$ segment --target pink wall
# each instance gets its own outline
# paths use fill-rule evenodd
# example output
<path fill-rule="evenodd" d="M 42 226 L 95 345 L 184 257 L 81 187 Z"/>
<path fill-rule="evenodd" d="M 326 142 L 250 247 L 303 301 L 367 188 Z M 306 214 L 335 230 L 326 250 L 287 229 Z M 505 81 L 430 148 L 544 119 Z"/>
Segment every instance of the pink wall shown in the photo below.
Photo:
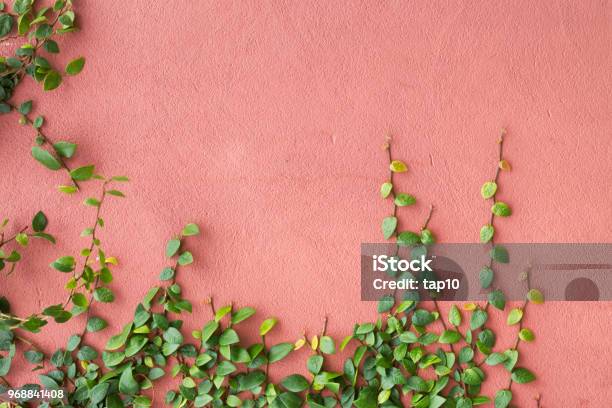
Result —
<path fill-rule="evenodd" d="M 116 274 L 117 305 L 112 308 L 98 307 L 99 315 L 112 321 L 99 344 L 131 317 L 135 303 L 155 281 L 164 264 L 164 242 L 187 221 L 199 221 L 205 234 L 192 245 L 198 263 L 181 274 L 189 298 L 202 299 L 212 293 L 219 303 L 233 301 L 258 307 L 260 318 L 277 314 L 281 322 L 276 338 L 297 338 L 303 329 L 318 331 L 324 315 L 329 315 L 332 335 L 345 335 L 356 321 L 374 318 L 374 305 L 359 302 L 359 244 L 380 239 L 379 222 L 390 207 L 377 199 L 379 185 L 388 176 L 381 144 L 387 132 L 394 134 L 396 154 L 407 161 L 412 171 L 400 179 L 404 190 L 417 194 L 419 205 L 400 211 L 406 225 L 420 225 L 430 202 L 438 208 L 430 226 L 444 242 L 475 242 L 480 225 L 488 218 L 488 206 L 479 197 L 480 184 L 493 175 L 499 127 L 508 127 L 507 156 L 515 169 L 503 178 L 501 196 L 514 207 L 516 215 L 499 223 L 499 239 L 510 242 L 611 242 L 612 214 L 609 174 L 612 165 L 610 95 L 611 4 L 604 1 L 425 2 L 389 1 L 360 5 L 336 2 L 213 2 L 176 0 L 164 8 L 146 0 L 109 1 L 79 0 L 83 31 L 60 44 L 66 56 L 87 56 L 85 72 L 46 95 L 30 82 L 19 96 L 38 99 L 37 110 L 49 118 L 49 133 L 57 139 L 70 138 L 79 142 L 80 155 L 75 164 L 98 163 L 101 173 L 130 175 L 129 198 L 105 208 L 108 225 L 102 239 L 123 264 Z M 604 407 L 612 401 L 612 375 L 607 365 L 611 347 L 612 309 L 609 303 L 585 304 L 551 303 L 530 310 L 525 323 L 536 331 L 536 342 L 522 345 L 525 364 L 540 376 L 535 383 L 516 387 L 518 407 L 533 407 L 532 396 L 541 391 L 545 407 Z M 51 260 L 85 245 L 79 233 L 94 215 L 77 204 L 85 196 L 71 199 L 53 191 L 64 175 L 51 174 L 28 157 L 33 136 L 12 118 L 1 118 L 2 214 L 24 223 L 40 208 L 51 217 L 50 230 L 62 238 L 56 248 L 37 243 L 27 262 L 8 281 L 21 314 L 34 311 L 44 303 L 59 302 L 64 279 L 46 266 Z M 74 325 L 49 328 L 38 340 L 49 347 L 63 345 L 69 333 L 82 325 L 80 318 Z M 492 388 L 506 386 L 507 375 L 492 369 Z M 197 303 L 193 322 L 208 319 L 208 310 Z"/>

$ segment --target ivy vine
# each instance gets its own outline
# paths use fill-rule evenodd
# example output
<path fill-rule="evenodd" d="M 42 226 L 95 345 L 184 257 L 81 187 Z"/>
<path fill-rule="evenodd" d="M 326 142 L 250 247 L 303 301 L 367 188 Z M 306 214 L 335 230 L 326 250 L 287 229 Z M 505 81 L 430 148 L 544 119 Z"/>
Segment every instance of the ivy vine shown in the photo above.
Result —
<path fill-rule="evenodd" d="M 278 323 L 274 316 L 261 319 L 257 342 L 246 343 L 241 323 L 256 316 L 256 309 L 229 304 L 218 307 L 209 299 L 210 318 L 192 333 L 185 333 L 182 317 L 192 311 L 192 303 L 183 297 L 180 271 L 195 262 L 193 254 L 185 248 L 187 240 L 201 233 L 197 224 L 191 222 L 167 242 L 165 253 L 169 263 L 160 270 L 159 281 L 135 307 L 133 318 L 99 350 L 89 344 L 89 335 L 105 330 L 109 324 L 97 314 L 96 309 L 114 301 L 112 279 L 118 260 L 103 249 L 104 207 L 109 199 L 126 197 L 117 185 L 129 181 L 125 176 L 104 177 L 91 165 L 74 168 L 70 163 L 78 147 L 73 141 L 53 141 L 43 132 L 44 118 L 32 115 L 33 101 L 12 102 L 13 91 L 26 75 L 31 77 L 46 90 L 54 89 L 62 83 L 62 75 L 43 54 L 58 54 L 57 36 L 76 31 L 77 24 L 72 1 L 57 0 L 52 7 L 38 6 L 35 0 L 16 0 L 11 8 L 0 2 L 0 42 L 23 40 L 12 57 L 0 57 L 0 113 L 16 112 L 21 124 L 34 130 L 33 158 L 51 171 L 65 171 L 68 182 L 57 189 L 64 194 L 78 194 L 82 182 L 100 183 L 99 196 L 85 198 L 83 204 L 92 208 L 92 222 L 81 234 L 88 242 L 79 254 L 64 254 L 50 263 L 50 268 L 67 276 L 65 298 L 29 316 L 14 315 L 7 297 L 0 296 L 0 393 L 19 390 L 12 402 L 0 402 L 0 408 L 36 406 L 45 407 L 147 407 L 164 405 L 175 407 L 257 407 L 288 408 L 374 407 L 463 408 L 492 404 L 497 408 L 511 407 L 514 385 L 534 381 L 534 372 L 520 364 L 520 343 L 535 340 L 534 332 L 523 324 L 528 305 L 543 303 L 542 292 L 530 287 L 529 270 L 519 277 L 526 285 L 526 298 L 520 306 L 508 310 L 507 323 L 517 334 L 512 349 L 496 348 L 498 335 L 487 325 L 492 308 L 507 311 L 505 292 L 495 284 L 495 264 L 510 262 L 507 249 L 495 241 L 495 219 L 513 214 L 509 205 L 497 199 L 501 174 L 512 169 L 503 154 L 504 132 L 498 141 L 499 151 L 494 178 L 482 185 L 481 196 L 492 204 L 488 221 L 479 232 L 482 244 L 490 246 L 489 259 L 480 272 L 480 285 L 488 293 L 487 302 L 452 305 L 445 317 L 437 300 L 422 302 L 417 298 L 383 297 L 378 303 L 376 320 L 356 323 L 351 333 L 340 341 L 326 334 L 327 318 L 321 331 L 311 335 L 305 333 L 296 340 L 272 344 L 267 337 Z M 382 236 L 396 244 L 396 257 L 402 248 L 423 253 L 437 240 L 429 227 L 434 209 L 432 205 L 423 223 L 413 231 L 400 224 L 400 208 L 416 204 L 416 196 L 396 190 L 394 178 L 409 170 L 405 162 L 392 156 L 390 139 L 384 145 L 390 173 L 380 189 L 381 198 L 392 202 L 393 212 L 382 220 Z M 0 274 L 14 273 L 32 239 L 42 239 L 56 245 L 56 237 L 48 231 L 50 221 L 42 211 L 34 215 L 30 226 L 13 226 L 5 219 L 0 226 Z M 62 348 L 46 353 L 30 338 L 51 323 L 64 323 L 79 315 L 85 316 L 83 328 L 68 338 Z M 19 351 L 38 374 L 38 384 L 12 384 L 9 374 Z M 276 381 L 272 370 L 292 353 L 308 350 L 304 369 Z M 508 386 L 489 397 L 480 393 L 489 371 L 496 368 L 508 371 Z M 86 60 L 80 57 L 71 61 L 64 70 L 67 75 L 79 74 Z M 165 378 L 174 378 L 175 387 L 161 396 L 154 384 Z M 63 390 L 64 395 L 40 401 L 35 397 L 40 390 Z M 341 368 L 334 366 L 327 357 L 341 353 L 347 355 Z"/>

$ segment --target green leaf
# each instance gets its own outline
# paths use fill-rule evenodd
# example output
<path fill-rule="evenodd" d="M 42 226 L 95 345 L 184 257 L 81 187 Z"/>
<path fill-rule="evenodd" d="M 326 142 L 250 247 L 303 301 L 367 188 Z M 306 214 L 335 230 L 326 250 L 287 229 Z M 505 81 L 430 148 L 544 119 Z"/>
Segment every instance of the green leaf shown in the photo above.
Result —
<path fill-rule="evenodd" d="M 481 188 L 481 194 L 484 199 L 488 199 L 492 198 L 495 194 L 497 190 L 497 185 L 495 182 L 491 181 L 486 181 Z"/>
<path fill-rule="evenodd" d="M 53 144 L 54 149 L 57 154 L 62 157 L 67 158 L 72 158 L 75 153 L 77 145 L 74 143 L 64 141 L 60 141 Z"/>
<path fill-rule="evenodd" d="M 95 169 L 94 165 L 87 165 L 89 166 L 85 166 L 72 170 L 70 173 L 72 179 L 78 181 L 86 181 L 92 178 Z"/>
<path fill-rule="evenodd" d="M 81 336 L 77 335 L 71 335 L 68 340 L 67 345 L 67 351 L 71 352 L 76 350 L 80 344 L 82 339 Z"/>
<path fill-rule="evenodd" d="M 268 357 L 270 364 L 281 360 L 287 356 L 293 349 L 293 343 L 280 343 L 271 347 L 269 351 Z"/>
<path fill-rule="evenodd" d="M 120 377 L 119 382 L 119 391 L 124 394 L 129 395 L 135 395 L 140 391 L 140 387 L 138 383 L 135 379 L 132 372 L 132 368 L 130 364 L 123 372 Z"/>
<path fill-rule="evenodd" d="M 170 258 L 176 254 L 180 248 L 181 242 L 179 239 L 172 239 L 168 241 L 166 248 L 166 257 Z"/>
<path fill-rule="evenodd" d="M 30 100 L 28 101 L 26 101 L 21 104 L 18 109 L 21 114 L 23 115 L 27 115 L 31 112 L 32 108 L 32 101 Z M 0 17 L 1 19 L 1 15 Z"/>
<path fill-rule="evenodd" d="M 512 381 L 513 381 L 520 384 L 528 383 L 534 381 L 536 377 L 535 376 L 531 371 L 525 368 L 517 368 L 513 370 L 511 377 Z"/>
<path fill-rule="evenodd" d="M 303 376 L 298 374 L 288 376 L 281 381 L 282 386 L 286 388 L 289 391 L 298 393 L 307 390 L 310 386 L 309 382 Z"/>
<path fill-rule="evenodd" d="M 75 262 L 76 264 L 74 257 L 70 256 L 64 256 L 57 259 L 52 263 L 49 265 L 53 268 L 61 272 L 67 273 L 73 271 L 75 267 Z"/>
<path fill-rule="evenodd" d="M 320 338 L 319 345 L 319 349 L 325 354 L 334 354 L 336 350 L 334 341 L 331 337 L 327 336 L 323 336 Z"/>
<path fill-rule="evenodd" d="M 191 253 L 192 252 L 186 251 L 179 256 L 178 260 L 178 264 L 182 266 L 185 266 L 190 264 L 193 263 L 193 257 Z"/>
<path fill-rule="evenodd" d="M 167 281 L 172 279 L 174 276 L 174 271 L 172 268 L 168 267 L 165 267 L 160 274 L 159 279 L 163 281 Z"/>
<path fill-rule="evenodd" d="M 495 261 L 499 263 L 509 263 L 509 254 L 506 248 L 500 245 L 496 245 L 491 249 L 489 254 L 491 258 Z"/>
<path fill-rule="evenodd" d="M 421 239 L 419 234 L 409 231 L 405 231 L 400 233 L 397 237 L 397 244 L 399 245 L 406 246 L 410 246 L 420 244 Z"/>
<path fill-rule="evenodd" d="M 480 385 L 484 379 L 484 375 L 481 370 L 476 367 L 472 368 L 468 368 L 464 370 L 462 377 L 463 380 L 466 384 L 476 386 Z"/>
<path fill-rule="evenodd" d="M 275 318 L 269 318 L 262 322 L 262 323 L 260 327 L 259 332 L 261 336 L 265 336 L 277 323 L 277 319 Z"/>
<path fill-rule="evenodd" d="M 502 353 L 495 352 L 491 354 L 485 359 L 485 363 L 488 365 L 493 366 L 504 363 L 507 359 L 508 361 L 508 357 L 507 355 Z"/>
<path fill-rule="evenodd" d="M 45 215 L 42 211 L 38 211 L 40 212 L 37 212 L 32 221 L 32 227 L 35 232 L 43 232 L 46 227 L 48 223 L 48 221 Z"/>
<path fill-rule="evenodd" d="M 80 57 L 69 62 L 66 67 L 66 73 L 69 75 L 75 75 L 79 74 L 82 70 L 85 64 L 85 59 L 84 57 Z"/>
<path fill-rule="evenodd" d="M 199 234 L 200 231 L 198 226 L 194 223 L 190 223 L 185 226 L 182 231 L 182 235 L 185 236 L 193 236 Z"/>
<path fill-rule="evenodd" d="M 452 305 L 449 311 L 449 322 L 454 326 L 460 326 L 462 321 L 462 317 L 460 311 L 456 305 Z"/>
<path fill-rule="evenodd" d="M 25 357 L 27 361 L 33 364 L 40 364 L 43 360 L 45 355 L 41 352 L 36 350 L 29 350 L 24 353 L 24 357 Z"/>
<path fill-rule="evenodd" d="M 61 163 L 52 155 L 47 151 L 37 146 L 31 148 L 32 156 L 40 163 L 47 168 L 55 171 L 61 169 Z"/>
<path fill-rule="evenodd" d="M 425 245 L 433 245 L 435 242 L 435 238 L 432 232 L 428 229 L 424 229 L 422 230 L 421 231 L 421 243 Z"/>
<path fill-rule="evenodd" d="M 219 323 L 217 321 L 213 320 L 207 323 L 202 330 L 201 340 L 204 342 L 208 341 L 218 328 L 219 327 Z"/>
<path fill-rule="evenodd" d="M 114 189 L 110 190 L 109 190 L 106 192 L 107 194 L 112 196 L 124 198 L 125 196 L 126 195 L 122 192 L 118 190 Z"/>
<path fill-rule="evenodd" d="M 51 70 L 52 71 L 48 72 L 44 78 L 43 83 L 43 90 L 48 91 L 56 89 L 60 85 L 62 81 L 62 77 L 61 76 L 57 71 Z"/>
<path fill-rule="evenodd" d="M 523 310 L 520 308 L 515 308 L 510 311 L 510 312 L 507 318 L 507 324 L 509 325 L 513 325 L 517 324 L 522 320 L 523 314 Z"/>
<path fill-rule="evenodd" d="M 222 346 L 226 346 L 237 343 L 239 342 L 239 338 L 238 335 L 235 330 L 231 329 L 226 329 L 221 335 L 219 338 L 219 345 Z"/>
<path fill-rule="evenodd" d="M 99 302 L 104 303 L 110 303 L 114 301 L 115 297 L 113 293 L 109 288 L 103 287 L 98 287 L 94 292 L 94 299 Z"/>
<path fill-rule="evenodd" d="M 481 327 L 485 324 L 488 319 L 488 315 L 487 312 L 481 309 L 477 309 L 473 311 L 470 322 L 470 326 L 471 330 L 474 330 Z"/>
<path fill-rule="evenodd" d="M 12 29 L 13 25 L 13 18 L 11 15 L 7 14 L 1 14 L 0 17 L 0 37 L 3 37 L 10 33 Z"/>
<path fill-rule="evenodd" d="M 397 194 L 394 201 L 395 205 L 400 207 L 412 205 L 416 203 L 416 198 L 413 196 L 409 194 L 404 193 L 400 193 L 398 194 Z"/>
<path fill-rule="evenodd" d="M 270 404 L 270 408 L 298 408 L 302 407 L 302 399 L 297 395 L 288 391 L 277 396 Z"/>
<path fill-rule="evenodd" d="M 416 326 L 425 326 L 433 322 L 435 319 L 434 315 L 427 310 L 423 309 L 416 309 L 412 317 L 412 323 Z"/>
<path fill-rule="evenodd" d="M 505 296 L 503 292 L 500 290 L 496 290 L 491 292 L 488 294 L 488 300 L 491 305 L 500 310 L 504 310 L 506 302 Z"/>
<path fill-rule="evenodd" d="M 524 328 L 519 331 L 519 338 L 523 341 L 530 342 L 534 340 L 535 339 L 535 335 L 534 334 L 531 330 L 527 328 Z"/>
<path fill-rule="evenodd" d="M 397 226 L 397 218 L 393 216 L 388 216 L 390 217 L 385 217 L 382 222 L 382 231 L 384 238 L 385 239 L 389 239 L 393 234 L 394 233 Z"/>
<path fill-rule="evenodd" d="M 110 387 L 110 383 L 104 382 L 105 383 L 100 383 L 96 385 L 91 389 L 90 396 L 90 403 L 95 405 L 101 402 L 107 397 L 108 391 Z"/>
<path fill-rule="evenodd" d="M 393 306 L 395 302 L 394 296 L 390 295 L 386 295 L 382 297 L 381 297 L 378 303 L 377 308 L 377 312 L 379 313 L 383 313 L 389 311 Z"/>
<path fill-rule="evenodd" d="M 254 315 L 257 311 L 253 308 L 249 307 L 245 307 L 240 309 L 236 312 L 232 314 L 231 320 L 232 324 L 237 324 L 249 318 Z"/>
<path fill-rule="evenodd" d="M 89 332 L 97 332 L 102 330 L 107 327 L 107 323 L 104 319 L 97 317 L 90 317 L 87 322 L 86 329 Z"/>
<path fill-rule="evenodd" d="M 15 241 L 22 246 L 27 246 L 29 241 L 28 235 L 24 233 L 18 233 L 15 237 Z"/>
<path fill-rule="evenodd" d="M 485 289 L 489 288 L 494 278 L 494 272 L 490 267 L 486 266 L 481 269 L 479 273 L 479 277 L 480 283 L 482 288 Z"/>
<path fill-rule="evenodd" d="M 519 355 L 517 350 L 510 349 L 503 352 L 504 356 L 505 354 L 507 358 L 505 362 L 503 363 L 506 370 L 511 371 L 512 371 L 518 360 L 518 355 Z"/>
<path fill-rule="evenodd" d="M 488 224 L 484 226 L 483 226 L 480 231 L 480 241 L 483 243 L 488 243 L 493 237 L 495 232 L 495 228 L 492 225 Z"/>
<path fill-rule="evenodd" d="M 183 336 L 177 329 L 173 327 L 169 327 L 164 333 L 163 336 L 164 340 L 169 343 L 174 344 L 181 344 L 183 341 Z"/>
<path fill-rule="evenodd" d="M 383 199 L 387 198 L 390 194 L 392 192 L 393 186 L 391 182 L 386 182 L 382 184 L 380 190 L 380 194 Z"/>
<path fill-rule="evenodd" d="M 497 202 L 492 206 L 491 210 L 493 214 L 497 216 L 504 217 L 511 216 L 512 212 L 510 208 L 506 203 L 502 202 Z"/>
<path fill-rule="evenodd" d="M 314 355 L 310 357 L 309 357 L 307 361 L 307 368 L 309 372 L 315 375 L 319 373 L 321 371 L 324 361 L 324 360 L 323 356 L 319 355 Z"/>
<path fill-rule="evenodd" d="M 133 323 L 130 322 L 124 326 L 121 333 L 117 335 L 111 337 L 108 341 L 105 348 L 110 351 L 118 349 L 124 345 L 130 333 L 133 326 Z"/>
<path fill-rule="evenodd" d="M 474 355 L 474 351 L 471 347 L 467 346 L 461 349 L 459 353 L 458 360 L 459 358 L 459 363 L 464 364 L 469 362 L 473 360 Z"/>
<path fill-rule="evenodd" d="M 44 44 L 43 46 L 46 51 L 52 54 L 56 54 L 60 52 L 59 46 L 58 45 L 56 41 L 49 39 L 47 39 Z"/>
<path fill-rule="evenodd" d="M 527 295 L 527 299 L 531 302 L 535 304 L 543 304 L 544 302 L 544 297 L 542 293 L 537 289 L 530 289 Z"/>
<path fill-rule="evenodd" d="M 462 338 L 461 334 L 459 332 L 452 330 L 445 330 L 441 335 L 439 338 L 439 342 L 443 344 L 453 344 L 459 342 Z"/>
<path fill-rule="evenodd" d="M 509 405 L 512 399 L 512 392 L 509 390 L 500 390 L 496 393 L 494 401 L 494 408 L 507 408 Z"/>

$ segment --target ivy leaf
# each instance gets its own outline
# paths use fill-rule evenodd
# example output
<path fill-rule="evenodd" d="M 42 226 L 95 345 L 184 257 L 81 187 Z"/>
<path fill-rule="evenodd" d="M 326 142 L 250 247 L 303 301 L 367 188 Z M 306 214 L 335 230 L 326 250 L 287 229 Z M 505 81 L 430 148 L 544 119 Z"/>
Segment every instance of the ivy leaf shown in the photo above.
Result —
<path fill-rule="evenodd" d="M 51 70 L 50 72 L 45 75 L 43 82 L 43 90 L 48 91 L 56 89 L 60 85 L 62 81 L 62 77 L 61 76 L 57 71 Z"/>
<path fill-rule="evenodd" d="M 438 341 L 443 344 L 452 344 L 456 343 L 462 339 L 460 338 L 462 338 L 460 333 L 454 330 L 445 330 L 440 336 Z"/>
<path fill-rule="evenodd" d="M 519 337 L 522 341 L 529 342 L 533 341 L 535 339 L 535 335 L 534 334 L 531 330 L 527 328 L 524 328 L 519 331 Z"/>
<path fill-rule="evenodd" d="M 102 303 L 110 303 L 114 301 L 115 297 L 113 293 L 109 288 L 103 287 L 98 287 L 94 292 L 94 299 Z"/>
<path fill-rule="evenodd" d="M 517 324 L 522 320 L 523 314 L 523 310 L 520 308 L 515 308 L 510 311 L 510 312 L 507 318 L 507 324 L 509 325 L 513 325 Z"/>
<path fill-rule="evenodd" d="M 318 355 L 314 355 L 310 357 L 309 357 L 307 361 L 307 367 L 308 371 L 314 375 L 318 374 L 322 368 L 324 361 L 324 360 L 323 356 Z"/>
<path fill-rule="evenodd" d="M 269 318 L 262 322 L 262 323 L 259 329 L 260 336 L 265 336 L 277 323 L 277 319 L 275 318 Z"/>
<path fill-rule="evenodd" d="M 108 324 L 105 320 L 98 317 L 90 317 L 87 322 L 86 329 L 89 332 L 97 332 L 102 330 L 107 327 Z"/>
<path fill-rule="evenodd" d="M 449 311 L 449 322 L 454 326 L 460 326 L 462 321 L 462 317 L 460 312 L 457 306 L 456 305 L 452 305 Z"/>
<path fill-rule="evenodd" d="M 281 381 L 281 384 L 289 391 L 298 393 L 307 390 L 310 386 L 308 380 L 301 375 L 297 374 L 294 374 L 287 377 Z"/>
<path fill-rule="evenodd" d="M 510 208 L 506 203 L 502 202 L 496 202 L 491 208 L 492 213 L 497 216 L 504 217 L 511 216 L 512 212 Z"/>
<path fill-rule="evenodd" d="M 82 71 L 85 64 L 85 59 L 84 57 L 80 57 L 69 62 L 66 67 L 66 73 L 69 75 L 76 75 L 80 73 Z"/>
<path fill-rule="evenodd" d="M 66 158 L 72 158 L 76 150 L 77 145 L 74 143 L 64 141 L 60 141 L 53 144 L 54 149 L 59 156 Z"/>
<path fill-rule="evenodd" d="M 135 395 L 140 391 L 140 387 L 138 383 L 135 379 L 132 372 L 132 367 L 130 364 L 123 372 L 120 377 L 119 382 L 119 391 L 124 394 L 129 395 Z"/>
<path fill-rule="evenodd" d="M 481 188 L 481 194 L 484 199 L 489 199 L 493 197 L 496 193 L 497 189 L 497 185 L 495 182 L 491 181 L 486 181 Z"/>
<path fill-rule="evenodd" d="M 543 304 L 544 302 L 544 297 L 542 293 L 537 289 L 530 289 L 527 295 L 528 300 L 531 302 L 535 304 Z"/>
<path fill-rule="evenodd" d="M 0 37 L 3 37 L 10 33 L 12 29 L 13 25 L 13 18 L 11 15 L 7 14 L 4 14 L 0 15 Z"/>
<path fill-rule="evenodd" d="M 397 244 L 403 246 L 410 246 L 419 244 L 421 240 L 420 235 L 410 231 L 405 231 L 400 233 L 397 237 Z"/>
<path fill-rule="evenodd" d="M 193 236 L 199 234 L 199 228 L 196 224 L 192 223 L 190 223 L 185 226 L 182 231 L 182 236 Z"/>
<path fill-rule="evenodd" d="M 73 271 L 76 263 L 74 257 L 70 256 L 64 256 L 57 259 L 52 263 L 49 265 L 53 268 L 61 272 L 67 273 Z"/>
<path fill-rule="evenodd" d="M 61 163 L 52 155 L 47 151 L 37 146 L 32 147 L 32 156 L 40 163 L 47 168 L 54 171 L 61 169 Z"/>
<path fill-rule="evenodd" d="M 191 253 L 192 252 L 186 251 L 179 256 L 178 260 L 178 264 L 182 266 L 185 266 L 190 264 L 193 263 L 193 257 Z"/>
<path fill-rule="evenodd" d="M 489 288 L 494 278 L 494 272 L 490 267 L 486 266 L 481 269 L 479 273 L 479 277 L 480 283 L 482 288 L 485 289 Z"/>
<path fill-rule="evenodd" d="M 268 354 L 269 363 L 273 363 L 281 360 L 287 356 L 293 349 L 293 343 L 280 343 L 271 347 Z"/>
<path fill-rule="evenodd" d="M 397 218 L 393 216 L 388 216 L 390 217 L 385 217 L 382 222 L 382 231 L 384 238 L 384 239 L 388 239 L 392 236 L 396 229 L 397 225 Z"/>
<path fill-rule="evenodd" d="M 495 232 L 495 230 L 493 226 L 489 224 L 483 226 L 480 231 L 480 240 L 482 243 L 486 243 L 490 241 L 493 237 Z"/>
<path fill-rule="evenodd" d="M 514 382 L 521 384 L 528 383 L 534 381 L 536 377 L 535 376 L 532 372 L 525 368 L 516 368 L 512 373 L 511 377 Z"/>
<path fill-rule="evenodd" d="M 394 306 L 395 300 L 393 296 L 391 295 L 386 295 L 382 297 L 381 297 L 378 303 L 377 310 L 378 313 L 383 313 L 388 311 Z"/>
<path fill-rule="evenodd" d="M 93 165 L 90 165 L 86 166 L 80 167 L 71 171 L 70 174 L 72 179 L 78 181 L 86 181 L 92 178 L 93 174 L 94 174 L 95 166 Z"/>
<path fill-rule="evenodd" d="M 500 310 L 504 310 L 506 302 L 505 296 L 503 292 L 500 290 L 496 290 L 491 292 L 488 294 L 488 300 L 491 305 Z"/>
<path fill-rule="evenodd" d="M 387 198 L 390 194 L 392 192 L 393 186 L 391 182 L 386 182 L 382 184 L 380 190 L 380 194 L 383 199 Z"/>
<path fill-rule="evenodd" d="M 407 171 L 407 167 L 405 163 L 399 160 L 393 160 L 390 164 L 390 170 L 393 172 L 398 173 L 405 172 Z"/>
<path fill-rule="evenodd" d="M 322 336 L 320 339 L 319 349 L 325 354 L 334 354 L 336 350 L 334 341 L 331 337 L 327 336 Z"/>
<path fill-rule="evenodd" d="M 401 207 L 408 206 L 412 205 L 416 203 L 416 198 L 413 196 L 409 194 L 403 193 L 399 193 L 401 194 L 397 194 L 394 201 L 395 205 Z"/>
<path fill-rule="evenodd" d="M 481 309 L 477 309 L 473 311 L 470 322 L 470 327 L 472 331 L 481 327 L 485 324 L 488 319 L 488 315 L 487 312 Z"/>
<path fill-rule="evenodd" d="M 166 248 L 166 257 L 170 258 L 175 255 L 178 251 L 180 247 L 181 243 L 181 241 L 177 239 L 172 239 L 168 241 Z"/>
<path fill-rule="evenodd" d="M 494 401 L 494 407 L 497 408 L 507 408 L 509 405 L 512 399 L 512 392 L 509 390 L 500 390 L 496 393 Z"/>
<path fill-rule="evenodd" d="M 245 307 L 240 309 L 232 315 L 231 320 L 232 324 L 237 324 L 249 318 L 255 314 L 256 313 L 255 309 L 254 309 L 250 307 Z"/>
<path fill-rule="evenodd" d="M 495 261 L 499 263 L 509 263 L 509 254 L 506 248 L 500 245 L 496 245 L 491 249 L 489 254 L 491 258 Z"/>
<path fill-rule="evenodd" d="M 40 212 L 37 212 L 32 221 L 32 227 L 35 232 L 43 232 L 46 227 L 48 223 L 48 221 L 45 215 L 42 211 L 38 211 Z"/>

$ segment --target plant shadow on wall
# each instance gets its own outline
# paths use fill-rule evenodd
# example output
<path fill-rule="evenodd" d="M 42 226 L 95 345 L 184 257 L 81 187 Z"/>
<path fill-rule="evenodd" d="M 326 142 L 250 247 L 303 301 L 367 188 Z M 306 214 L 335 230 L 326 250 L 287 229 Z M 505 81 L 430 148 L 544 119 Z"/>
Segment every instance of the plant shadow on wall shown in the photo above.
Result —
<path fill-rule="evenodd" d="M 108 323 L 96 315 L 96 308 L 113 302 L 112 271 L 119 261 L 105 253 L 102 243 L 104 226 L 103 209 L 108 200 L 125 197 L 117 185 L 128 180 L 125 176 L 103 177 L 91 165 L 74 168 L 69 165 L 78 147 L 70 141 L 53 141 L 43 132 L 44 118 L 32 115 L 33 102 L 12 103 L 13 92 L 27 75 L 40 82 L 45 90 L 52 90 L 61 84 L 62 76 L 45 56 L 59 52 L 56 36 L 76 31 L 76 18 L 70 1 L 59 0 L 51 7 L 36 7 L 34 0 L 18 0 L 10 7 L 0 3 L 0 42 L 23 40 L 13 56 L 0 58 L 0 113 L 16 112 L 20 123 L 34 130 L 33 158 L 51 171 L 66 171 L 68 182 L 58 188 L 61 193 L 79 195 L 81 182 L 100 182 L 100 195 L 84 199 L 84 204 L 92 208 L 93 222 L 81 233 L 89 242 L 80 254 L 59 256 L 49 267 L 67 276 L 65 300 L 27 317 L 12 314 L 9 299 L 0 295 L 0 395 L 0 408 L 23 406 L 62 407 L 143 407 L 167 405 L 177 407 L 254 407 L 293 408 L 302 407 L 372 407 L 463 408 L 491 404 L 498 408 L 511 407 L 515 385 L 534 381 L 534 373 L 518 364 L 520 343 L 534 340 L 533 332 L 522 325 L 527 306 L 544 302 L 540 291 L 529 288 L 529 274 L 522 276 L 528 292 L 524 304 L 507 312 L 508 331 L 517 338 L 511 349 L 496 349 L 497 336 L 487 325 L 490 312 L 507 310 L 504 292 L 495 286 L 495 263 L 508 262 L 508 252 L 495 241 L 495 218 L 511 216 L 511 207 L 496 199 L 501 172 L 511 170 L 503 155 L 503 133 L 499 141 L 499 155 L 495 177 L 482 186 L 482 197 L 492 203 L 490 218 L 479 234 L 483 245 L 490 245 L 490 260 L 480 273 L 481 287 L 488 292 L 488 302 L 451 307 L 447 317 L 442 315 L 437 301 L 419 303 L 417 299 L 382 298 L 378 304 L 378 317 L 375 321 L 355 324 L 352 333 L 339 342 L 326 334 L 326 325 L 320 333 L 304 336 L 295 341 L 270 344 L 266 337 L 278 322 L 273 316 L 261 322 L 258 342 L 248 345 L 240 338 L 240 323 L 253 317 L 255 310 L 249 307 L 236 308 L 233 304 L 217 308 L 209 299 L 211 318 L 200 329 L 186 334 L 181 316 L 192 311 L 192 303 L 183 297 L 177 273 L 195 261 L 192 254 L 184 249 L 184 240 L 199 233 L 199 227 L 192 223 L 167 242 L 166 251 L 170 266 L 164 267 L 159 277 L 161 283 L 151 288 L 135 309 L 134 318 L 99 351 L 88 344 L 88 337 L 105 329 Z M 408 170 L 405 163 L 392 157 L 390 143 L 384 144 L 391 174 L 380 190 L 382 198 L 393 202 L 393 214 L 382 221 L 382 235 L 400 246 L 423 251 L 436 241 L 430 228 L 431 211 L 418 232 L 400 229 L 398 209 L 416 203 L 416 197 L 395 190 L 393 178 Z M 44 239 L 55 245 L 57 239 L 47 231 L 50 223 L 43 212 L 37 212 L 29 226 L 14 226 L 5 221 L 0 226 L 0 277 L 18 272 L 19 262 L 33 239 Z M 37 347 L 34 339 L 48 324 L 63 323 L 78 315 L 85 315 L 85 327 L 67 339 L 64 347 L 49 353 Z M 300 348 L 309 350 L 304 375 L 295 373 L 273 383 L 270 370 Z M 19 351 L 38 374 L 39 384 L 12 384 L 11 371 Z M 489 370 L 508 371 L 508 385 L 490 397 L 479 393 Z M 168 391 L 163 398 L 155 394 L 154 383 L 172 376 L 178 389 Z M 325 357 L 345 351 L 348 355 L 341 369 L 333 368 Z M 79 74 L 86 60 L 77 57 L 64 70 L 69 75 Z"/>

